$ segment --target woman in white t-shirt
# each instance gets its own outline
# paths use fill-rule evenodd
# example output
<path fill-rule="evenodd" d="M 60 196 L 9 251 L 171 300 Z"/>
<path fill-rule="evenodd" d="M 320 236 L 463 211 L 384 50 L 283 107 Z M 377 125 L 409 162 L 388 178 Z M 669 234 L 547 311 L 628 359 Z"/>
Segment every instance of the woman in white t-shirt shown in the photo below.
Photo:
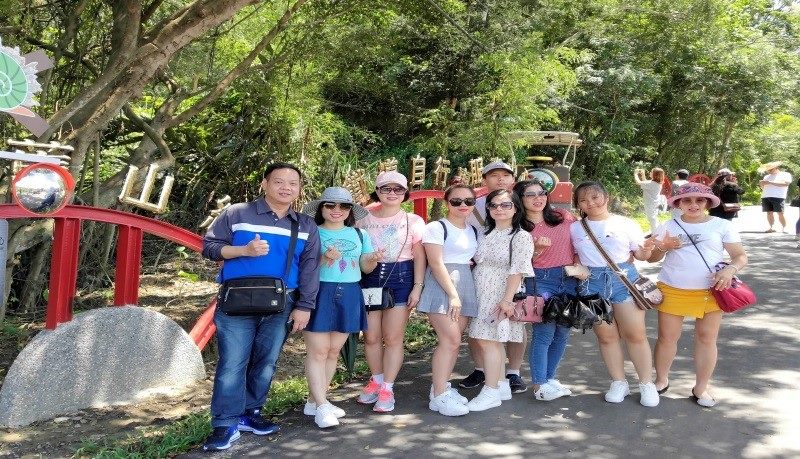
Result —
<path fill-rule="evenodd" d="M 708 385 L 717 360 L 716 342 L 722 317 L 722 313 L 709 289 L 723 290 L 730 287 L 733 276 L 747 264 L 747 256 L 742 245 L 740 236 L 729 221 L 708 215 L 707 210 L 718 205 L 720 200 L 707 185 L 690 183 L 681 187 L 670 200 L 670 205 L 682 209 L 680 221 L 674 219 L 666 222 L 657 229 L 654 237 L 656 248 L 650 261 L 664 260 L 659 276 L 659 287 L 664 295 L 664 300 L 659 307 L 659 332 L 655 352 L 656 386 L 661 394 L 669 388 L 668 374 L 677 351 L 677 344 L 685 317 L 695 317 L 695 361 L 696 379 L 691 396 L 700 406 L 709 407 L 716 405 L 715 399 L 708 393 Z M 724 252 L 728 252 L 731 258 L 730 264 L 712 274 L 712 269 L 724 260 Z"/>
<path fill-rule="evenodd" d="M 649 223 L 651 233 L 658 227 L 658 219 L 659 207 L 662 203 L 666 207 L 666 198 L 661 194 L 665 177 L 665 173 L 663 169 L 655 167 L 650 170 L 650 180 L 645 179 L 645 170 L 637 168 L 634 172 L 634 178 L 637 185 L 642 189 L 644 213 Z"/>
<path fill-rule="evenodd" d="M 625 285 L 608 265 L 583 227 L 581 221 L 575 221 L 570 227 L 572 242 L 581 264 L 589 268 L 590 275 L 578 286 L 578 294 L 583 295 L 598 294 L 612 304 L 614 321 L 610 324 L 602 322 L 594 325 L 593 329 L 598 339 L 600 351 L 612 380 L 610 388 L 605 395 L 605 401 L 612 403 L 621 403 L 630 392 L 624 369 L 624 356 L 620 340 L 624 340 L 639 379 L 640 404 L 650 407 L 659 405 L 659 396 L 652 381 L 652 358 L 651 349 L 646 335 L 645 312 L 637 307 Z M 584 182 L 576 187 L 573 199 L 575 205 L 604 250 L 633 283 L 639 276 L 632 259 L 647 260 L 652 254 L 654 243 L 652 238 L 646 239 L 637 223 L 631 219 L 610 213 L 608 208 L 609 196 L 603 185 L 597 182 Z"/>
<path fill-rule="evenodd" d="M 472 258 L 478 247 L 478 229 L 466 222 L 467 218 L 473 211 L 476 200 L 473 188 L 460 184 L 449 187 L 443 195 L 447 208 L 446 218 L 427 224 L 422 238 L 428 262 L 423 291 L 417 308 L 419 312 L 427 313 L 429 321 L 436 332 L 438 342 L 432 357 L 432 383 L 429 408 L 447 416 L 460 416 L 468 413 L 467 399 L 459 395 L 448 381 L 457 359 L 463 333 L 470 319 L 476 316 L 478 309 L 474 280 L 470 268 Z"/>

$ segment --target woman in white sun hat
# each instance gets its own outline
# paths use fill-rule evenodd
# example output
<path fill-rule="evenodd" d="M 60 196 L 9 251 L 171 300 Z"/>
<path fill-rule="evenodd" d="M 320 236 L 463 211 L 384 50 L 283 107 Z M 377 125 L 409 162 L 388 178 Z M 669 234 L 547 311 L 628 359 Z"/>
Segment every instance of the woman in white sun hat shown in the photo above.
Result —
<path fill-rule="evenodd" d="M 655 249 L 648 262 L 664 260 L 658 278 L 658 285 L 663 293 L 664 301 L 659 305 L 658 338 L 655 348 L 656 387 L 660 394 L 669 389 L 669 371 L 677 352 L 677 344 L 685 317 L 695 317 L 695 351 L 694 356 L 696 377 L 691 396 L 696 403 L 704 407 L 712 407 L 717 403 L 707 389 L 717 361 L 717 338 L 723 314 L 708 288 L 723 290 L 730 287 L 732 279 L 747 263 L 747 256 L 741 243 L 741 238 L 730 221 L 708 215 L 707 210 L 720 204 L 720 200 L 707 185 L 696 183 L 689 183 L 680 187 L 670 201 L 670 205 L 682 209 L 682 217 L 665 222 L 654 233 Z M 715 272 L 710 272 L 724 259 L 724 251 L 730 255 L 731 263 Z"/>

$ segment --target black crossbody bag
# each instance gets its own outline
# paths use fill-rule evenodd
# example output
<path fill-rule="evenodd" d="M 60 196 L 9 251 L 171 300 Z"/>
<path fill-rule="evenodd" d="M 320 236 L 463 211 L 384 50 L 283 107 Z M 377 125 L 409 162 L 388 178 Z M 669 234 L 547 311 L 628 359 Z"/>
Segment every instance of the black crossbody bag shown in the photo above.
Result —
<path fill-rule="evenodd" d="M 217 304 L 223 313 L 230 316 L 267 316 L 283 312 L 286 306 L 287 298 L 287 293 L 284 279 L 288 279 L 289 274 L 299 233 L 299 221 L 292 220 L 290 241 L 284 273 L 281 278 L 264 276 L 241 277 L 224 281 L 220 287 Z"/>

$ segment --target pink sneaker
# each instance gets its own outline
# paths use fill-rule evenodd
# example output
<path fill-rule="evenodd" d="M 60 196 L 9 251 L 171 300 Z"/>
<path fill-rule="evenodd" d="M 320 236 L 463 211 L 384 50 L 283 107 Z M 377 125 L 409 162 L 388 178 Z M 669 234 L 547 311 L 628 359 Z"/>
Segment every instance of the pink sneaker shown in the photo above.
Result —
<path fill-rule="evenodd" d="M 395 398 L 393 392 L 389 389 L 382 385 L 378 394 L 378 398 L 373 408 L 373 411 L 380 412 L 389 412 L 394 410 L 395 404 Z"/>
<path fill-rule="evenodd" d="M 379 398 L 379 393 L 381 388 L 381 384 L 377 383 L 373 378 L 370 378 L 369 382 L 364 388 L 358 398 L 358 402 L 364 404 L 371 404 L 376 402 Z"/>

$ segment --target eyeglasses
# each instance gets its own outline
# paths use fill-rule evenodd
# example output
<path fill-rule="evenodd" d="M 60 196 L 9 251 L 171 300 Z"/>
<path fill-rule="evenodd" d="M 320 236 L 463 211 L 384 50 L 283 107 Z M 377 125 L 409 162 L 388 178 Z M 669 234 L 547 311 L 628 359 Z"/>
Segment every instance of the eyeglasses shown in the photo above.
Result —
<path fill-rule="evenodd" d="M 523 195 L 525 197 L 540 197 L 547 196 L 547 191 L 543 190 L 541 191 L 534 191 L 524 192 Z"/>
<path fill-rule="evenodd" d="M 512 201 L 508 201 L 497 204 L 495 203 L 490 203 L 486 206 L 491 209 L 495 209 L 499 208 L 507 210 L 511 209 L 515 206 L 514 205 Z"/>
<path fill-rule="evenodd" d="M 406 189 L 402 187 L 397 187 L 383 186 L 378 188 L 379 193 L 384 194 L 405 194 L 406 190 Z"/>
<path fill-rule="evenodd" d="M 476 202 L 476 198 L 451 198 L 447 200 L 452 206 L 457 207 L 462 206 L 460 205 L 464 204 L 469 207 L 470 206 L 474 206 Z"/>
<path fill-rule="evenodd" d="M 330 210 L 336 209 L 337 207 L 341 209 L 342 210 L 346 210 L 348 211 L 352 209 L 353 205 L 354 204 L 348 203 L 342 203 L 327 202 L 323 203 L 323 208 Z"/>

